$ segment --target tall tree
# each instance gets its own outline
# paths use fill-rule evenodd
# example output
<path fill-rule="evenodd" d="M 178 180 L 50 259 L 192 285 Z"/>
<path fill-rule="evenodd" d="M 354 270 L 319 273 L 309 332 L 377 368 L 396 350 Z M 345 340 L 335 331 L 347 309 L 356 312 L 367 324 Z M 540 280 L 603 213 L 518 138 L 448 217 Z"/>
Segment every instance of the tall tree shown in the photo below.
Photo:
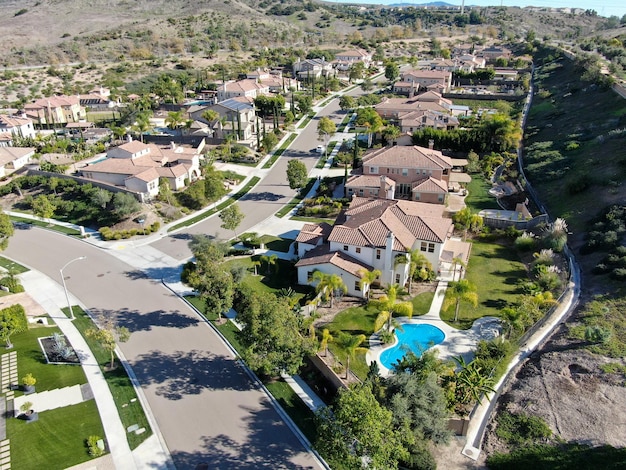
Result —
<path fill-rule="evenodd" d="M 250 367 L 261 374 L 275 376 L 283 372 L 290 374 L 295 374 L 302 365 L 304 356 L 314 353 L 314 342 L 308 335 L 304 335 L 305 327 L 302 316 L 290 308 L 288 298 L 278 298 L 273 294 L 265 292 L 258 292 L 244 287 L 239 289 L 235 306 L 238 313 L 237 320 L 244 327 L 238 336 L 243 346 L 242 355 Z"/>
<path fill-rule="evenodd" d="M 33 199 L 32 204 L 32 210 L 35 216 L 39 217 L 43 220 L 52 218 L 55 210 L 55 206 L 49 198 L 45 195 L 40 195 Z"/>
<path fill-rule="evenodd" d="M 349 376 L 350 370 L 350 364 L 351 360 L 355 358 L 357 353 L 367 353 L 367 348 L 361 346 L 366 339 L 365 335 L 362 334 L 358 335 L 353 335 L 341 332 L 336 342 L 346 351 L 346 378 L 350 377 Z"/>
<path fill-rule="evenodd" d="M 395 82 L 398 78 L 400 73 L 399 66 L 394 62 L 388 62 L 385 67 L 385 78 L 390 82 Z"/>
<path fill-rule="evenodd" d="M 391 412 L 379 404 L 374 395 L 369 384 L 363 384 L 340 392 L 335 404 L 321 409 L 317 416 L 319 438 L 315 444 L 333 468 L 359 469 L 363 468 L 396 469 L 400 460 L 407 458 L 408 454 L 401 443 L 402 439 L 398 432 L 394 430 L 392 425 L 393 417 Z"/>
<path fill-rule="evenodd" d="M 322 338 L 321 338 L 319 350 L 323 350 L 325 356 L 328 356 L 328 343 L 333 342 L 334 338 L 330 332 L 328 328 L 324 328 L 322 332 Z"/>
<path fill-rule="evenodd" d="M 328 144 L 329 139 L 336 133 L 336 126 L 334 122 L 330 118 L 326 117 L 322 117 L 318 122 L 317 130 L 319 139 L 324 141 L 325 147 L 325 155 L 326 153 L 326 148 Z"/>
<path fill-rule="evenodd" d="M 114 194 L 112 201 L 113 207 L 113 211 L 121 220 L 137 212 L 142 208 L 140 204 L 135 197 L 130 194 L 122 192 L 119 192 Z"/>
<path fill-rule="evenodd" d="M 188 280 L 189 285 L 195 289 L 205 304 L 205 314 L 217 314 L 219 321 L 222 317 L 222 314 L 228 312 L 232 306 L 234 293 L 234 284 L 231 272 L 225 269 L 217 263 L 206 263 L 203 267 L 204 269 L 190 273 Z"/>
<path fill-rule="evenodd" d="M 346 111 L 352 110 L 356 108 L 357 107 L 357 103 L 356 99 L 352 96 L 348 95 L 342 95 L 340 99 L 339 100 L 339 106 L 341 110 Z"/>
<path fill-rule="evenodd" d="M 288 162 L 287 169 L 287 177 L 290 188 L 299 191 L 307 185 L 308 179 L 308 172 L 306 167 L 304 163 L 298 160 L 293 159 Z"/>
<path fill-rule="evenodd" d="M 236 202 L 221 211 L 219 217 L 222 221 L 221 227 L 228 230 L 233 230 L 236 239 L 237 235 L 236 229 L 245 217 L 243 213 Z"/>

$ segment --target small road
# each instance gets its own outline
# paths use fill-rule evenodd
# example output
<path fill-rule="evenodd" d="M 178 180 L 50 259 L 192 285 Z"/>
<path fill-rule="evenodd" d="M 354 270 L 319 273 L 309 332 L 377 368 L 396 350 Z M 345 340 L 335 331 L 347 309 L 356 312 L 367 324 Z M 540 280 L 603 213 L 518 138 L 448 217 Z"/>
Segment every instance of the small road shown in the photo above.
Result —
<path fill-rule="evenodd" d="M 39 271 L 60 283 L 59 270 L 69 259 L 87 255 L 87 260 L 72 265 L 64 271 L 68 288 L 93 314 L 118 317 L 121 325 L 128 327 L 132 334 L 129 341 L 119 345 L 138 379 L 177 468 L 194 469 L 205 463 L 210 469 L 306 469 L 319 468 L 317 462 L 277 413 L 268 398 L 248 376 L 213 330 L 189 307 L 160 283 L 158 269 L 139 271 L 116 258 L 106 251 L 70 237 L 37 228 L 16 230 L 6 251 L 6 255 Z"/>
<path fill-rule="evenodd" d="M 317 123 L 320 117 L 328 116 L 337 124 L 341 123 L 346 114 L 339 109 L 338 100 L 334 99 L 317 114 L 316 118 L 310 121 L 306 128 L 299 130 L 298 135 L 289 147 L 265 175 L 258 185 L 239 201 L 238 204 L 245 217 L 238 229 L 238 233 L 243 233 L 270 217 L 292 199 L 296 194 L 295 190 L 290 189 L 287 181 L 286 172 L 288 162 L 293 159 L 297 159 L 303 162 L 309 171 L 314 167 L 320 156 L 315 150 L 320 143 L 317 133 Z M 165 237 L 151 244 L 156 249 L 174 258 L 182 261 L 191 257 L 191 253 L 187 245 L 192 236 L 196 234 L 204 234 L 221 239 L 230 239 L 234 233 L 220 228 L 221 220 L 215 215 L 193 226 L 171 235 Z M 357 96 L 364 93 L 360 88 L 356 88 L 347 94 Z"/>

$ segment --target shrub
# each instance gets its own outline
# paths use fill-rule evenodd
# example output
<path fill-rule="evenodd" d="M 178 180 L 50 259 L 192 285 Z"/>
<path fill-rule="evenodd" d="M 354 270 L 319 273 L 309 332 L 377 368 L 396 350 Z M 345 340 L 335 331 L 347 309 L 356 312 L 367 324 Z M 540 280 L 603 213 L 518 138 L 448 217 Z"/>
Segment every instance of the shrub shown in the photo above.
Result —
<path fill-rule="evenodd" d="M 99 457 L 104 454 L 104 450 L 99 447 L 98 443 L 102 438 L 96 435 L 90 435 L 87 440 L 88 451 L 90 456 L 94 457 Z"/>
<path fill-rule="evenodd" d="M 497 420 L 496 435 L 508 443 L 520 445 L 532 443 L 540 439 L 546 439 L 552 436 L 552 431 L 542 418 L 523 414 L 514 414 L 506 411 L 497 415 Z"/>
<path fill-rule="evenodd" d="M 522 235 L 516 238 L 514 243 L 517 250 L 525 252 L 530 251 L 534 249 L 536 245 L 536 241 L 534 236 L 532 233 L 524 232 Z"/>
<path fill-rule="evenodd" d="M 612 334 L 610 329 L 599 326 L 588 326 L 585 330 L 585 340 L 594 343 L 600 343 L 604 344 L 608 343 L 611 338 Z"/>
<path fill-rule="evenodd" d="M 12 276 L 6 276 L 0 280 L 0 286 L 4 286 L 8 289 L 10 293 L 20 293 L 25 291 L 24 288 L 16 277 Z"/>

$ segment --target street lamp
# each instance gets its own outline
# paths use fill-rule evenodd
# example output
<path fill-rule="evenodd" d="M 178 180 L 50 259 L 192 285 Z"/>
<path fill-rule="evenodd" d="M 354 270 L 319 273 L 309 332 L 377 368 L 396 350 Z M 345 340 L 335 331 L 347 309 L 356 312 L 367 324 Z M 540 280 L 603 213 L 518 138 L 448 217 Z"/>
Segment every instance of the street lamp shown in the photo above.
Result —
<path fill-rule="evenodd" d="M 73 262 L 86 259 L 86 256 L 82 256 L 71 260 L 65 264 L 61 269 L 60 267 L 60 273 L 68 307 L 70 316 L 70 320 L 74 320 L 75 319 L 73 313 L 72 307 L 70 302 L 69 295 L 66 284 L 65 279 L 63 274 L 63 270 Z"/>

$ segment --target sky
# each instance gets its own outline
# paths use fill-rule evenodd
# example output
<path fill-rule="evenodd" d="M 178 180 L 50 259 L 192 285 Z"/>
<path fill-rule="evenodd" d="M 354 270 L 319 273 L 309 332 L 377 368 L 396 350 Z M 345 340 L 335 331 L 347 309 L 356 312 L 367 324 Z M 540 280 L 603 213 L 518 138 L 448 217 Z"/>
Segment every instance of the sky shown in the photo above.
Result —
<path fill-rule="evenodd" d="M 621 17 L 626 14 L 626 1 L 622 0 L 560 0 L 533 0 L 529 1 L 515 0 L 465 0 L 465 5 L 486 6 L 535 6 L 542 7 L 563 8 L 567 7 L 589 9 L 594 9 L 599 15 L 608 17 L 613 15 Z M 403 3 L 416 4 L 428 3 L 429 0 L 341 0 L 342 2 L 351 3 L 376 4 L 392 4 Z M 442 0 L 449 4 L 461 6 L 461 0 Z"/>

